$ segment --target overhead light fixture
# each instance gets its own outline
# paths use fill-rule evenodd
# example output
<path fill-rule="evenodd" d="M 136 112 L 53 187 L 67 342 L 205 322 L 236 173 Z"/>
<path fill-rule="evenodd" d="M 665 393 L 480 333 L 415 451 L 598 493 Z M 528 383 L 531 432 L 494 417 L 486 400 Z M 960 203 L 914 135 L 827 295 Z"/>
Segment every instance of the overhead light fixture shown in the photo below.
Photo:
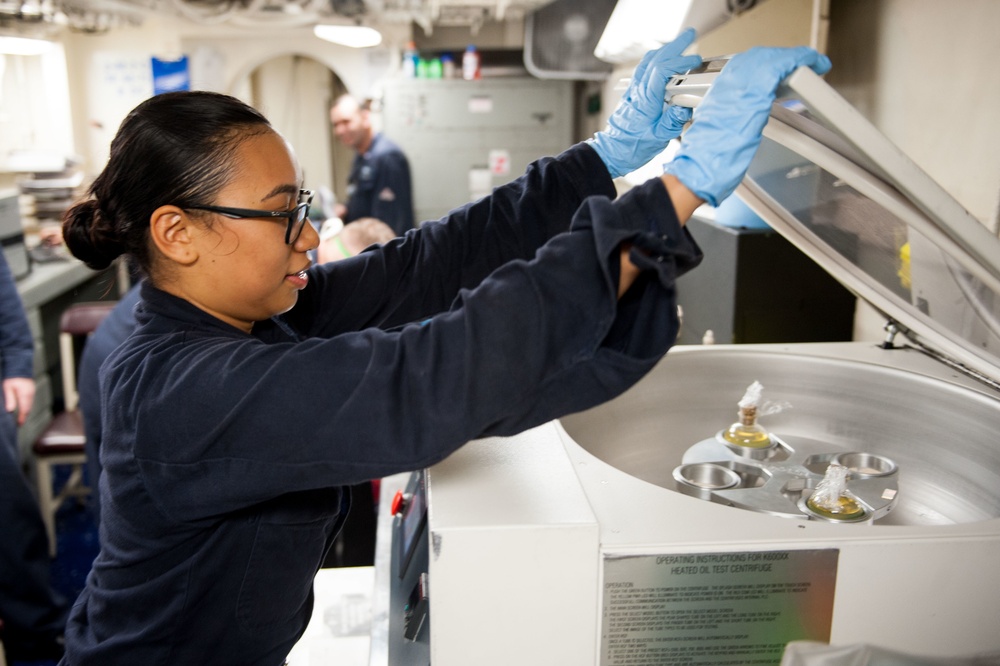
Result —
<path fill-rule="evenodd" d="M 672 40 L 686 27 L 694 26 L 701 35 L 723 23 L 732 15 L 727 5 L 734 0 L 618 0 L 599 41 L 594 51 L 596 57 L 607 62 L 618 64 L 637 61 L 649 50 L 654 49 Z M 733 3 L 740 5 L 754 4 L 741 1 Z"/>
<path fill-rule="evenodd" d="M 315 36 L 326 41 L 354 48 L 364 48 L 376 46 L 382 42 L 382 35 L 376 30 L 370 27 L 355 25 L 340 25 L 318 24 L 313 28 Z"/>
<path fill-rule="evenodd" d="M 54 44 L 53 42 L 41 39 L 9 36 L 0 36 L 0 54 L 29 56 L 34 55 L 41 55 L 47 52 L 53 48 Z"/>

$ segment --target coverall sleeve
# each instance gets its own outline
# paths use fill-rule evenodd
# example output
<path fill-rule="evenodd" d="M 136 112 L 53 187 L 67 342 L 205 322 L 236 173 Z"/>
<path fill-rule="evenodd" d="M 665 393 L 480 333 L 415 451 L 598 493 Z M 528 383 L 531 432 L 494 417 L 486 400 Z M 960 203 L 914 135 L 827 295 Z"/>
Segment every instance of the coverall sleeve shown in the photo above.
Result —
<path fill-rule="evenodd" d="M 492 195 L 454 211 L 440 221 L 425 223 L 419 228 L 374 250 L 349 259 L 312 268 L 309 287 L 301 293 L 297 306 L 284 318 L 306 336 L 327 336 L 371 326 L 390 328 L 429 317 L 448 309 L 462 288 L 473 288 L 497 268 L 510 260 L 528 260 L 548 239 L 568 229 L 572 217 L 586 196 L 599 195 L 613 199 L 616 190 L 602 161 L 589 145 L 579 144 L 555 158 L 544 158 L 530 165 L 523 176 L 495 190 Z"/>
<path fill-rule="evenodd" d="M 16 282 L 2 253 L 0 253 L 0 380 L 18 377 L 33 377 L 33 339 L 21 299 L 17 289 Z"/>
<path fill-rule="evenodd" d="M 149 359 L 165 353 L 176 355 L 162 372 L 113 371 L 120 392 L 161 396 L 138 405 L 136 459 L 149 491 L 166 514 L 185 521 L 246 507 L 287 492 L 354 483 L 436 463 L 469 440 L 487 434 L 508 435 L 615 397 L 647 373 L 673 343 L 677 330 L 674 279 L 700 261 L 700 251 L 673 214 L 672 203 L 661 183 L 654 181 L 633 190 L 614 203 L 600 196 L 586 200 L 569 232 L 557 235 L 530 259 L 507 262 L 472 289 L 463 290 L 447 313 L 391 331 L 371 328 L 326 339 L 314 338 L 298 343 L 265 344 L 255 339 L 227 340 L 221 350 L 218 336 L 186 340 L 180 351 L 172 340 L 142 353 Z M 644 274 L 620 303 L 616 297 L 619 249 L 623 241 L 633 242 Z"/>

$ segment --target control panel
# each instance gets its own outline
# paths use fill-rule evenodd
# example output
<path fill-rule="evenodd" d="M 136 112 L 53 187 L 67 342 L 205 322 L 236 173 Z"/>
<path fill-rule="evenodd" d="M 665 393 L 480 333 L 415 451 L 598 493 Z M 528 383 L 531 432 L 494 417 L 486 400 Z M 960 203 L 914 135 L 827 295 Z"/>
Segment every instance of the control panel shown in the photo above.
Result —
<path fill-rule="evenodd" d="M 394 666 L 428 666 L 430 662 L 429 639 L 430 623 L 428 560 L 427 496 L 424 470 L 420 470 L 412 473 L 405 487 L 394 495 L 390 509 L 392 516 L 392 538 L 389 609 L 388 663 Z"/>

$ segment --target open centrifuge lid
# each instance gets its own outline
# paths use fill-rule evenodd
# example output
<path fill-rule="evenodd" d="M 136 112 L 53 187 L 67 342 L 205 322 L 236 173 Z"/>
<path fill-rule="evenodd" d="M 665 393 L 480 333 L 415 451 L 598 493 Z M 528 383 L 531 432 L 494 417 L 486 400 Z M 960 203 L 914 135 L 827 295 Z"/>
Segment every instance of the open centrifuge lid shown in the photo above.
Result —
<path fill-rule="evenodd" d="M 768 223 L 860 297 L 887 316 L 915 344 L 995 385 L 1000 376 L 1000 241 L 809 68 L 802 67 L 785 81 L 766 127 L 762 144 L 736 194 Z"/>

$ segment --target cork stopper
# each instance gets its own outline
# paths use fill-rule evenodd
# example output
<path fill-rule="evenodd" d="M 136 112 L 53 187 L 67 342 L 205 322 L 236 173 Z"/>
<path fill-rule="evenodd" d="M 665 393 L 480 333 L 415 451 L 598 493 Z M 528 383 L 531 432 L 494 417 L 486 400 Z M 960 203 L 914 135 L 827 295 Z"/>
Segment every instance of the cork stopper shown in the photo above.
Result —
<path fill-rule="evenodd" d="M 756 424 L 757 414 L 757 405 L 748 405 L 746 406 L 741 406 L 739 412 L 739 421 L 742 426 L 752 426 Z"/>

